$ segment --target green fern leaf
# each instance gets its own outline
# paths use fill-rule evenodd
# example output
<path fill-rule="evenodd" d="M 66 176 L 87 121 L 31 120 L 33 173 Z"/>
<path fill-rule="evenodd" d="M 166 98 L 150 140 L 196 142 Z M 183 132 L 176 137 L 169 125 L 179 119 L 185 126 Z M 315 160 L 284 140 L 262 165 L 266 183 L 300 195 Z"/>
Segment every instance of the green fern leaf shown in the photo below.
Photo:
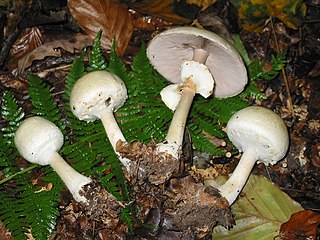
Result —
<path fill-rule="evenodd" d="M 33 107 L 32 113 L 43 117 L 56 124 L 60 129 L 64 129 L 64 125 L 63 125 L 61 120 L 62 116 L 59 109 L 53 99 L 50 91 L 50 87 L 39 77 L 35 75 L 28 75 L 29 83 L 29 93 Z"/>
<path fill-rule="evenodd" d="M 125 136 L 131 141 L 138 140 L 148 142 L 154 139 L 161 141 L 165 138 L 167 130 L 172 118 L 173 114 L 165 105 L 161 100 L 159 96 L 160 91 L 166 86 L 166 80 L 156 72 L 155 72 L 148 59 L 146 53 L 146 47 L 144 43 L 139 52 L 134 59 L 131 66 L 133 79 L 125 82 L 128 89 L 128 100 L 122 108 L 118 110 L 120 120 Z"/>
<path fill-rule="evenodd" d="M 67 103 L 69 103 L 70 96 L 71 94 L 72 88 L 75 82 L 84 75 L 85 69 L 83 61 L 86 50 L 83 50 L 79 57 L 76 58 L 72 64 L 68 74 L 66 78 L 65 85 L 65 90 L 64 97 Z"/>
<path fill-rule="evenodd" d="M 102 30 L 100 30 L 97 34 L 97 35 L 94 41 L 90 55 L 89 65 L 88 70 L 89 72 L 99 70 L 104 70 L 107 68 L 107 64 L 103 55 L 103 53 L 101 49 L 100 38 L 101 38 Z"/>
<path fill-rule="evenodd" d="M 128 73 L 128 72 L 125 65 L 122 61 L 118 56 L 115 49 L 115 42 L 113 42 L 112 45 L 110 56 L 109 64 L 107 70 L 115 74 L 119 77 L 127 84 L 132 78 L 133 77 L 132 74 Z"/>
<path fill-rule="evenodd" d="M 249 67 L 249 74 L 251 81 L 256 80 L 272 80 L 278 75 L 280 71 L 283 67 L 285 63 L 285 54 L 281 53 L 280 53 L 275 56 L 273 55 L 269 66 L 264 60 L 260 62 L 256 59 L 250 63 Z"/>
<path fill-rule="evenodd" d="M 10 92 L 6 91 L 3 94 L 2 98 L 1 111 L 1 115 L 4 120 L 6 120 L 7 124 L 6 126 L 1 129 L 4 137 L 4 140 L 13 145 L 13 140 L 14 134 L 16 130 L 22 121 L 24 114 L 20 106 L 18 106 L 17 102 L 13 95 Z"/>

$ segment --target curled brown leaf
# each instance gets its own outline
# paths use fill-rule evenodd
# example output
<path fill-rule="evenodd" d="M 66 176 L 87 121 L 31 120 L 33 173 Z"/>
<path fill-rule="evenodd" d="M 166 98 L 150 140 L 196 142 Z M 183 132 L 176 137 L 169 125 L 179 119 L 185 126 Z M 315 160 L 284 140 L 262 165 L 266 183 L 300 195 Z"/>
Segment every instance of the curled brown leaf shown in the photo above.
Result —
<path fill-rule="evenodd" d="M 72 15 L 76 20 L 82 29 L 93 39 L 94 39 L 98 31 L 101 29 L 103 30 L 101 38 L 101 45 L 104 50 L 108 50 L 111 49 L 112 42 L 115 38 L 116 50 L 119 55 L 123 55 L 128 45 L 133 32 L 133 22 L 126 6 L 112 0 L 68 0 L 68 6 Z"/>

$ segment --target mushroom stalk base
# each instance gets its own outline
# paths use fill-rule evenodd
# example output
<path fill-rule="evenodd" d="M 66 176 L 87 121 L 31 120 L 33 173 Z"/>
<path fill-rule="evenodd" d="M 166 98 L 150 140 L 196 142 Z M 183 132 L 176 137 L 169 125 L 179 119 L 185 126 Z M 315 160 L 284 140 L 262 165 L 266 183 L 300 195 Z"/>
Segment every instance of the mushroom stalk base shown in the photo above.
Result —
<path fill-rule="evenodd" d="M 222 196 L 226 198 L 228 201 L 230 206 L 232 205 L 237 198 L 241 191 L 245 185 L 257 159 L 256 152 L 250 148 L 245 151 L 244 151 L 242 156 L 236 168 L 232 174 L 232 175 L 226 182 L 226 183 L 219 187 L 218 188 Z"/>
<path fill-rule="evenodd" d="M 176 109 L 168 131 L 166 138 L 167 143 L 163 144 L 159 144 L 159 152 L 167 152 L 172 154 L 173 156 L 178 157 L 178 151 L 180 147 L 181 149 L 184 134 L 184 130 L 186 125 L 186 122 L 188 115 L 195 93 L 195 88 L 194 83 L 190 82 L 185 84 L 189 86 L 183 87 L 180 100 Z"/>
<path fill-rule="evenodd" d="M 57 152 L 55 152 L 50 163 L 50 166 L 54 169 L 65 184 L 77 202 L 85 202 L 88 200 L 87 199 L 79 193 L 83 191 L 82 187 L 91 182 L 91 179 L 79 173 L 70 166 Z"/>

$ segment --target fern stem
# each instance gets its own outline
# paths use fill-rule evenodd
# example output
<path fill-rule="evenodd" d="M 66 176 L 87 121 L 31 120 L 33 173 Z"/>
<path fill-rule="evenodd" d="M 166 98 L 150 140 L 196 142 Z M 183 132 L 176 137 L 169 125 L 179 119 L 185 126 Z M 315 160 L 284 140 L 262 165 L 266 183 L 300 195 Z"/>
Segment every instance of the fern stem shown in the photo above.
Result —
<path fill-rule="evenodd" d="M 40 165 L 33 164 L 35 165 L 32 165 L 29 167 L 14 174 L 5 178 L 0 181 L 0 185 L 5 183 L 5 182 L 9 181 L 17 176 L 25 173 L 30 171 L 39 166 Z"/>

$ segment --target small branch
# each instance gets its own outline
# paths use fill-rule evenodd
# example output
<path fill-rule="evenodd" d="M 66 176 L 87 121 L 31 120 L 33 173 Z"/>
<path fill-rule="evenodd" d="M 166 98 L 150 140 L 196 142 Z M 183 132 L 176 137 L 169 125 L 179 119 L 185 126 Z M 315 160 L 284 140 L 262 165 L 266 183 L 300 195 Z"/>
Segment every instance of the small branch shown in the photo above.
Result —
<path fill-rule="evenodd" d="M 288 106 L 292 116 L 293 118 L 295 115 L 293 106 L 293 102 L 288 81 L 286 72 L 284 67 L 282 67 L 281 72 L 282 70 L 282 75 L 284 80 L 287 94 L 288 100 Z M 276 48 L 277 52 L 280 53 L 280 49 L 279 46 L 278 41 L 274 27 L 273 21 L 271 16 L 270 18 L 270 21 L 273 34 L 275 40 Z"/>

